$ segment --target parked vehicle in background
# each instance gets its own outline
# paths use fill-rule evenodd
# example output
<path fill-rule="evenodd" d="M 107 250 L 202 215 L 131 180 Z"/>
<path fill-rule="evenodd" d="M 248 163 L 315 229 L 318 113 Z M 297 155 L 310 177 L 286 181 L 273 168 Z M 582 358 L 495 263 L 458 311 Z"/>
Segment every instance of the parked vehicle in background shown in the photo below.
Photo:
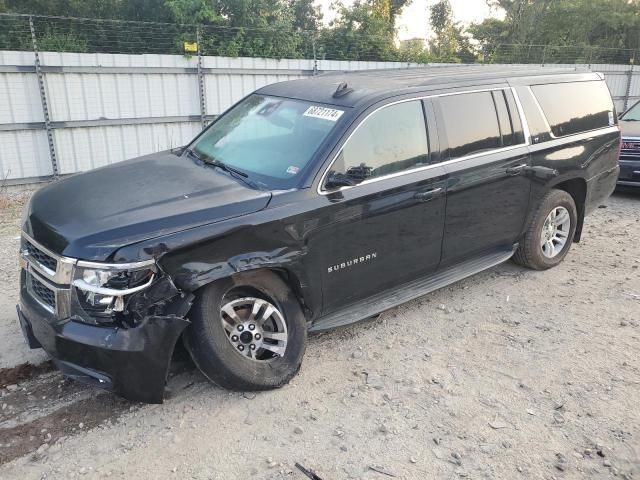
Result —
<path fill-rule="evenodd" d="M 620 173 L 618 185 L 640 187 L 640 101 L 639 101 L 620 116 L 619 124 L 622 134 L 622 143 L 620 157 Z"/>
<path fill-rule="evenodd" d="M 85 173 L 51 184 L 34 194 L 23 218 L 20 321 L 29 346 L 45 349 L 64 373 L 140 401 L 162 402 L 167 370 L 175 343 L 181 336 L 199 369 L 211 380 L 226 388 L 245 390 L 271 389 L 287 383 L 299 370 L 309 333 L 359 321 L 510 259 L 538 271 L 558 265 L 582 234 L 584 217 L 612 193 L 618 177 L 619 130 L 611 96 L 602 75 L 588 72 L 457 67 L 329 74 L 266 86 L 234 105 L 184 149 L 146 156 Z"/>

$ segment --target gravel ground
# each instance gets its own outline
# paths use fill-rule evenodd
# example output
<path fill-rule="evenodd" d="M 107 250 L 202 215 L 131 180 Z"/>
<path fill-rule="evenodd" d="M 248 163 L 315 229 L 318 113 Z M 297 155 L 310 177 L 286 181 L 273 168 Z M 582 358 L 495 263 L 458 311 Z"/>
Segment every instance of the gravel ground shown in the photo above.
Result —
<path fill-rule="evenodd" d="M 172 393 L 164 405 L 139 405 L 65 380 L 53 370 L 0 390 L 0 478 L 91 478 L 298 479 L 307 479 L 294 465 L 297 461 L 323 479 L 448 478 L 527 479 L 640 478 L 640 193 L 618 193 L 588 219 L 582 244 L 575 245 L 564 263 L 552 271 L 532 272 L 507 263 L 383 314 L 379 318 L 311 338 L 302 370 L 292 383 L 279 390 L 255 394 L 231 393 L 208 384 L 179 351 L 168 383 Z M 1 351 L 3 364 L 27 357 L 15 321 L 15 254 L 2 259 Z M 4 251 L 16 251 L 17 222 L 4 211 L 0 247 Z"/>

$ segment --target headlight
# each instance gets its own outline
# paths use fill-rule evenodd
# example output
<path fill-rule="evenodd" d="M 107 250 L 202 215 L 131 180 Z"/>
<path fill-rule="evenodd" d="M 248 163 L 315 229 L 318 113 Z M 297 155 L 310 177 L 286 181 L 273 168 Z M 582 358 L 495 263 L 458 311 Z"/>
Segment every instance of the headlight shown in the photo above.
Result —
<path fill-rule="evenodd" d="M 124 310 L 124 303 L 125 297 L 145 289 L 151 285 L 156 275 L 156 267 L 152 261 L 137 264 L 117 265 L 104 265 L 86 262 L 78 262 L 74 274 L 73 286 L 78 290 L 78 296 L 86 309 L 94 313 L 109 313 L 113 311 L 120 312 Z"/>

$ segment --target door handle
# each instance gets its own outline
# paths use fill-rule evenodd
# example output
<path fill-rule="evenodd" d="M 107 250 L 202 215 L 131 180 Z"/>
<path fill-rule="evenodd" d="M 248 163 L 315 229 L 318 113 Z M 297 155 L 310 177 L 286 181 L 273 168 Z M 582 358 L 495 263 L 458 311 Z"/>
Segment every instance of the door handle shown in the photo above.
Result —
<path fill-rule="evenodd" d="M 442 195 L 445 189 L 442 188 L 436 188 L 423 192 L 416 193 L 413 198 L 422 202 L 427 202 L 436 198 Z"/>
<path fill-rule="evenodd" d="M 528 164 L 523 164 L 507 168 L 505 172 L 506 172 L 507 175 L 514 176 L 520 175 L 523 172 L 528 168 Z"/>

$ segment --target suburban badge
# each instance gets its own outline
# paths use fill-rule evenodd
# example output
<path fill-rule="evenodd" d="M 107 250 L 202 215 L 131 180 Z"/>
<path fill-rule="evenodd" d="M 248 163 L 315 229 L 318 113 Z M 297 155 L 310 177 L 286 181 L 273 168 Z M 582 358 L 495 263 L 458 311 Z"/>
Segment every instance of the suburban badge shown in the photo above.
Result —
<path fill-rule="evenodd" d="M 355 258 L 330 267 L 328 267 L 328 273 L 332 273 L 341 270 L 363 263 L 368 262 L 377 258 L 377 253 L 372 253 L 366 255 Z"/>

